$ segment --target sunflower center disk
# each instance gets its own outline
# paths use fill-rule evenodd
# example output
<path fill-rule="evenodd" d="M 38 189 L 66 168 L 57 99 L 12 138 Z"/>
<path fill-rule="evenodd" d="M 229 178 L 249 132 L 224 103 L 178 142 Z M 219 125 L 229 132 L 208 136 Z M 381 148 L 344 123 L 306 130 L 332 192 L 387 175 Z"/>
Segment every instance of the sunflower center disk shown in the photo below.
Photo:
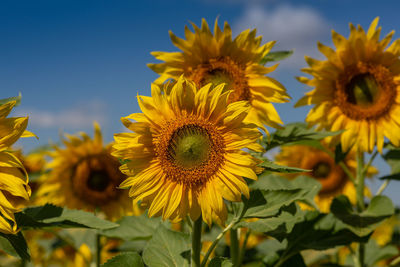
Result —
<path fill-rule="evenodd" d="M 108 203 L 118 198 L 119 194 L 117 187 L 124 179 L 126 177 L 118 170 L 119 162 L 117 161 L 108 154 L 101 154 L 92 156 L 81 161 L 76 167 L 74 173 L 72 173 L 71 180 L 73 191 L 81 200 L 89 204 L 96 206 L 106 205 Z"/>
<path fill-rule="evenodd" d="M 357 105 L 361 107 L 366 107 L 370 106 L 374 104 L 378 98 L 379 86 L 377 82 L 373 76 L 367 73 L 368 74 L 360 74 L 353 77 L 350 81 L 346 87 L 347 95 L 347 100 L 351 103 Z"/>
<path fill-rule="evenodd" d="M 87 186 L 92 190 L 100 192 L 104 191 L 108 186 L 110 182 L 110 179 L 106 173 L 102 171 L 92 171 L 87 181 Z"/>
<path fill-rule="evenodd" d="M 169 122 L 163 127 L 163 131 L 159 136 L 155 148 L 159 161 L 159 163 L 168 180 L 190 187 L 196 187 L 201 186 L 207 182 L 219 169 L 224 160 L 225 147 L 224 140 L 215 125 L 192 115 L 188 115 Z"/>
<path fill-rule="evenodd" d="M 358 65 L 347 69 L 336 82 L 335 103 L 345 115 L 354 120 L 375 120 L 386 114 L 391 108 L 396 98 L 397 86 L 394 80 L 393 74 L 385 67 L 380 65 L 374 65 L 372 66 L 366 63 L 359 63 Z"/>
<path fill-rule="evenodd" d="M 174 158 L 177 165 L 186 169 L 195 168 L 201 165 L 207 161 L 209 157 L 210 151 L 210 142 L 209 138 L 206 133 L 202 129 L 192 128 L 186 128 L 186 127 L 177 131 L 172 138 L 171 143 L 169 149 L 170 155 Z"/>
<path fill-rule="evenodd" d="M 319 162 L 321 163 L 317 163 L 312 170 L 312 172 L 313 176 L 319 179 L 324 179 L 328 177 L 331 171 L 331 167 L 329 163 L 323 162 Z"/>
<path fill-rule="evenodd" d="M 212 59 L 207 63 L 201 64 L 190 74 L 190 78 L 200 87 L 205 85 L 211 83 L 216 86 L 222 83 L 226 83 L 225 90 L 232 90 L 228 100 L 229 103 L 242 100 L 250 100 L 250 92 L 246 76 L 244 67 L 239 66 L 239 65 L 229 58 L 225 56 L 225 58 Z"/>
<path fill-rule="evenodd" d="M 226 83 L 225 90 L 229 90 L 232 89 L 232 83 L 233 79 L 229 73 L 225 70 L 221 68 L 216 68 L 218 69 L 209 70 L 205 76 L 202 82 L 202 85 L 207 85 L 205 84 L 211 83 L 215 85 L 221 84 L 222 83 Z"/>

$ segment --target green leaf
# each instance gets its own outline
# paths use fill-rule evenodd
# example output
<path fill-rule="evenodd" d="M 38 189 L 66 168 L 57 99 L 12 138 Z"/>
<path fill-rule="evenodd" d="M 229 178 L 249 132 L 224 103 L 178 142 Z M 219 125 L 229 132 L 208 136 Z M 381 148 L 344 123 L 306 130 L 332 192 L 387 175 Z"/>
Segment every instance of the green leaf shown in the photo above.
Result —
<path fill-rule="evenodd" d="M 291 212 L 284 209 L 278 216 L 258 220 L 249 222 L 250 221 L 243 221 L 238 223 L 237 227 L 245 227 L 250 229 L 256 232 L 268 232 L 276 230 L 279 227 L 284 227 L 286 233 L 290 233 L 296 223 L 301 222 L 304 218 L 303 212 L 295 210 L 295 212 Z"/>
<path fill-rule="evenodd" d="M 21 93 L 19 93 L 19 95 L 15 97 L 11 97 L 2 99 L 0 99 L 0 105 L 2 105 L 12 101 L 16 101 L 16 105 L 14 106 L 18 106 L 20 104 L 21 100 Z"/>
<path fill-rule="evenodd" d="M 7 238 L 2 235 L 0 235 L 0 251 L 4 251 L 7 254 L 16 257 L 18 257 L 18 255 L 17 253 L 11 244 L 8 240 Z"/>
<path fill-rule="evenodd" d="M 398 250 L 396 246 L 390 245 L 384 246 L 386 247 L 381 247 L 372 239 L 371 238 L 367 244 L 366 243 L 365 250 L 365 263 L 369 266 L 374 266 L 378 265 L 376 263 L 382 260 L 389 259 L 398 255 Z"/>
<path fill-rule="evenodd" d="M 342 151 L 342 146 L 343 145 L 339 144 L 335 147 L 335 163 L 337 164 L 344 160 L 349 152 L 351 150 L 349 150 L 345 152 Z"/>
<path fill-rule="evenodd" d="M 284 166 L 276 164 L 269 160 L 265 158 L 260 158 L 264 161 L 258 165 L 266 169 L 265 170 L 265 171 L 269 171 L 283 173 L 292 173 L 305 172 L 309 172 L 312 170 L 309 170 L 298 168 L 286 166 Z"/>
<path fill-rule="evenodd" d="M 117 238 L 125 240 L 143 240 L 150 239 L 154 233 L 161 223 L 161 218 L 149 218 L 145 213 L 140 216 L 129 216 L 123 217 L 120 221 L 116 222 L 120 225 L 118 227 L 101 231 L 101 235 L 113 238 Z"/>
<path fill-rule="evenodd" d="M 21 259 L 30 261 L 30 257 L 27 244 L 25 239 L 21 232 L 18 232 L 18 233 L 14 235 L 12 234 L 8 234 L 0 233 L 0 236 L 8 240 L 9 243 Z M 5 246 L 5 247 L 8 251 L 5 250 L 5 252 L 11 251 L 10 247 Z"/>
<path fill-rule="evenodd" d="M 149 266 L 170 267 L 172 266 L 181 267 L 189 266 L 189 262 L 187 258 L 188 251 L 190 255 L 191 241 L 190 236 L 187 234 L 173 231 L 168 229 L 164 226 L 160 225 L 144 249 L 143 256 L 144 263 Z"/>
<path fill-rule="evenodd" d="M 315 207 L 314 198 L 321 186 L 319 182 L 312 178 L 301 176 L 291 181 L 285 178 L 269 174 L 270 175 L 261 175 L 259 179 L 250 185 L 251 190 L 249 199 L 243 199 L 243 203 L 234 204 L 235 218 L 239 218 L 242 213 L 244 218 L 267 218 L 276 216 L 284 209 L 288 207 L 293 203 L 297 201 L 303 202 L 311 206 Z"/>
<path fill-rule="evenodd" d="M 265 57 L 261 59 L 260 64 L 264 65 L 269 62 L 273 62 L 280 61 L 289 57 L 293 54 L 293 50 L 288 50 L 290 51 L 279 51 L 269 52 Z"/>
<path fill-rule="evenodd" d="M 303 258 L 299 252 L 284 262 L 285 263 L 280 266 L 285 267 L 294 267 L 292 266 L 301 267 L 306 267 L 306 265 Z"/>
<path fill-rule="evenodd" d="M 323 131 L 316 131 L 312 128 L 308 128 L 306 124 L 302 123 L 292 123 L 286 125 L 283 129 L 279 129 L 272 134 L 270 138 L 266 137 L 263 138 L 262 143 L 267 150 L 283 145 L 310 145 L 321 149 L 322 147 L 319 141 L 329 136 L 333 136 L 341 133 L 342 131 L 331 132 Z"/>
<path fill-rule="evenodd" d="M 266 173 L 259 176 L 259 179 L 250 185 L 250 189 L 258 189 L 266 191 L 283 191 L 283 193 L 288 190 L 292 190 L 293 193 L 297 192 L 293 197 L 300 201 L 304 202 L 309 205 L 317 208 L 314 202 L 314 198 L 318 193 L 321 187 L 320 182 L 308 176 L 299 176 L 295 178 L 297 179 L 290 180 L 281 176 Z"/>
<path fill-rule="evenodd" d="M 87 212 L 80 210 L 73 210 L 52 205 L 53 204 L 45 204 L 47 205 L 27 208 L 23 211 L 15 214 L 16 221 L 19 227 L 27 229 L 34 228 L 50 227 L 54 226 L 61 227 L 78 227 L 98 229 L 108 229 L 113 228 L 118 226 L 118 224 L 98 218 L 93 213 Z"/>
<path fill-rule="evenodd" d="M 292 190 L 266 191 L 254 190 L 252 193 L 249 201 L 248 208 L 244 214 L 244 218 L 267 218 L 272 216 L 276 216 L 280 212 L 281 208 L 288 206 L 294 202 L 303 199 L 306 194 L 307 196 L 307 190 L 297 189 Z"/>
<path fill-rule="evenodd" d="M 140 256 L 137 252 L 124 252 L 110 259 L 105 263 L 100 266 L 105 267 L 114 267 L 127 266 L 144 267 L 144 265 Z"/>
<path fill-rule="evenodd" d="M 210 267 L 231 267 L 233 266 L 232 262 L 228 259 L 223 257 L 214 257 L 207 266 Z"/>
<path fill-rule="evenodd" d="M 322 250 L 328 249 L 336 246 L 345 245 L 355 242 L 365 242 L 370 236 L 360 238 L 349 230 L 343 227 L 343 224 L 331 214 L 322 214 L 316 211 L 304 211 L 303 220 L 295 224 L 291 232 L 287 234 L 286 230 L 281 227 L 273 231 L 266 233 L 282 242 L 284 239 L 287 243 L 286 249 L 281 253 L 280 258 L 287 259 L 287 260 L 301 251 L 309 249 Z"/>
<path fill-rule="evenodd" d="M 393 174 L 400 173 L 400 149 L 392 149 L 388 151 L 383 157 L 391 167 L 391 173 Z"/>
<path fill-rule="evenodd" d="M 393 174 L 385 176 L 378 178 L 381 180 L 400 180 L 400 173 L 396 173 L 394 174 Z"/>
<path fill-rule="evenodd" d="M 359 236 L 365 236 L 369 234 L 386 218 L 394 214 L 394 207 L 392 201 L 388 197 L 384 196 L 376 196 L 372 198 L 370 203 L 366 210 L 359 214 L 353 211 L 353 208 L 347 196 L 342 195 L 337 197 L 333 200 L 330 208 L 332 213 L 342 222 L 344 223 L 345 227 L 352 231 L 354 233 Z"/>
<path fill-rule="evenodd" d="M 283 251 L 286 247 L 288 245 L 284 242 L 280 242 L 277 240 L 272 238 L 268 238 L 270 239 L 267 239 L 256 247 L 256 250 L 260 252 L 263 256 L 262 261 L 269 266 L 274 266 L 274 265 L 279 259 L 280 258 L 279 251 Z"/>

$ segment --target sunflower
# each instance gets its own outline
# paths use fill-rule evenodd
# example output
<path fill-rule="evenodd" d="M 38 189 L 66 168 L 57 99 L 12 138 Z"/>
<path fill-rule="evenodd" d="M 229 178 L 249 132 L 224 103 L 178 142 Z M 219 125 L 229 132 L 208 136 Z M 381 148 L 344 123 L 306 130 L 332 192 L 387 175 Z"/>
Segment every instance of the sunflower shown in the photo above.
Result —
<path fill-rule="evenodd" d="M 216 19 L 213 34 L 210 30 L 207 23 L 203 18 L 201 29 L 193 24 L 194 33 L 185 26 L 185 34 L 186 40 L 180 38 L 169 32 L 173 44 L 183 52 L 151 52 L 155 58 L 165 62 L 156 64 L 147 64 L 151 69 L 161 76 L 154 82 L 159 84 L 169 79 L 177 80 L 179 76 L 183 74 L 188 78 L 194 81 L 199 88 L 209 83 L 216 85 L 223 83 L 227 84 L 224 90 L 233 90 L 228 99 L 228 103 L 244 100 L 249 101 L 251 106 L 246 120 L 253 122 L 266 131 L 263 125 L 277 127 L 283 123 L 271 102 L 280 103 L 287 102 L 289 98 L 285 88 L 276 80 L 265 75 L 275 70 L 278 65 L 266 67 L 259 63 L 269 52 L 276 41 L 272 41 L 260 46 L 263 37 L 256 37 L 256 30 L 247 30 L 241 33 L 233 40 L 230 26 L 226 21 L 222 32 Z"/>
<path fill-rule="evenodd" d="M 255 179 L 259 161 L 241 149 L 246 148 L 256 151 L 262 151 L 262 147 L 255 142 L 261 135 L 256 125 L 245 123 L 243 120 L 250 108 L 246 101 L 238 101 L 227 105 L 230 91 L 224 91 L 223 84 L 213 87 L 210 83 L 198 90 L 193 82 L 180 77 L 172 87 L 169 94 L 164 94 L 159 86 L 152 84 L 152 97 L 139 96 L 138 100 L 142 113 L 132 114 L 121 119 L 123 124 L 134 133 L 115 134 L 114 156 L 129 161 L 120 168 L 129 178 L 122 183 L 120 187 L 130 187 L 129 193 L 135 202 L 140 201 L 143 206 L 149 208 L 149 216 L 161 216 L 165 219 L 170 218 L 174 223 L 189 215 L 194 221 L 202 214 L 204 221 L 210 225 L 213 219 L 222 225 L 225 220 L 227 213 L 223 199 L 231 201 L 240 201 L 242 192 L 248 199 L 250 191 L 243 177 Z"/>
<path fill-rule="evenodd" d="M 118 161 L 110 155 L 111 145 L 103 146 L 101 131 L 97 123 L 95 123 L 95 131 L 93 140 L 86 133 L 81 133 L 81 139 L 77 136 L 68 136 L 63 141 L 65 149 L 55 146 L 55 150 L 49 153 L 52 159 L 46 166 L 50 171 L 44 174 L 39 180 L 40 184 L 37 195 L 42 204 L 48 202 L 62 206 L 90 211 L 100 210 L 110 219 L 117 219 L 131 209 L 131 204 L 126 192 L 117 188 L 120 183 L 126 178 L 118 169 L 120 165 Z"/>
<path fill-rule="evenodd" d="M 26 171 L 29 176 L 29 185 L 31 189 L 32 193 L 29 203 L 34 204 L 35 202 L 35 197 L 38 186 L 38 179 L 45 170 L 46 160 L 45 156 L 46 156 L 47 151 L 44 150 L 31 152 L 26 154 L 20 149 L 12 151 L 12 152 L 20 161 L 24 167 Z"/>
<path fill-rule="evenodd" d="M 329 212 L 331 202 L 333 198 L 341 194 L 345 194 L 354 205 L 356 202 L 356 190 L 354 185 L 344 171 L 341 166 L 335 163 L 335 159 L 326 152 L 320 149 L 310 146 L 295 145 L 291 146 L 283 146 L 280 153 L 276 155 L 276 162 L 282 165 L 296 167 L 304 169 L 311 170 L 311 172 L 296 174 L 286 174 L 287 177 L 292 178 L 296 177 L 298 175 L 305 175 L 317 180 L 321 183 L 322 187 L 319 193 L 315 198 L 315 202 L 322 212 Z M 355 151 L 352 150 L 347 156 L 344 161 L 344 163 L 351 172 L 355 175 L 356 171 Z M 370 167 L 367 171 L 367 177 L 377 173 L 377 171 L 374 167 Z M 370 194 L 368 190 L 366 190 L 366 195 Z M 326 147 L 324 143 L 321 144 Z"/>
<path fill-rule="evenodd" d="M 0 233 L 15 234 L 17 231 L 17 225 L 14 217 L 14 213 L 20 211 L 23 202 L 29 199 L 31 192 L 31 190 L 28 184 L 28 175 L 21 162 L 14 156 L 10 150 L 11 145 L 21 137 L 26 137 L 33 136 L 33 134 L 25 130 L 28 122 L 28 117 L 18 117 L 6 118 L 16 104 L 16 101 L 11 101 L 0 105 Z"/>
<path fill-rule="evenodd" d="M 318 125 L 318 129 L 327 129 L 331 131 L 346 130 L 341 135 L 330 140 L 336 142 L 340 139 L 343 150 L 346 151 L 352 147 L 361 151 L 371 152 L 376 144 L 378 149 L 381 153 L 385 136 L 396 146 L 400 146 L 400 95 L 399 91 L 400 69 L 400 40 L 396 40 L 386 49 L 394 33 L 393 31 L 380 41 L 379 39 L 381 28 L 376 29 L 379 18 L 376 18 L 371 24 L 367 33 L 359 26 L 357 28 L 350 24 L 350 35 L 348 39 L 332 30 L 332 37 L 336 50 L 319 43 L 318 48 L 328 59 L 324 61 L 319 61 L 306 56 L 306 60 L 310 68 L 304 68 L 303 72 L 311 74 L 314 78 L 298 77 L 299 81 L 315 88 L 300 99 L 296 106 L 315 104 L 308 115 L 306 121 L 312 125 Z"/>

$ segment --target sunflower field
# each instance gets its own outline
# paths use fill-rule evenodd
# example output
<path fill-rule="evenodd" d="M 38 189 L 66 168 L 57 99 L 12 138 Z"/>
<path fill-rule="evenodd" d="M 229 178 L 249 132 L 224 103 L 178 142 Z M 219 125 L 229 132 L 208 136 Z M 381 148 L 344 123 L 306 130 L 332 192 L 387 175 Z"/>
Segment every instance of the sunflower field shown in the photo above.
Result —
<path fill-rule="evenodd" d="M 269 75 L 278 68 L 278 63 L 292 56 L 293 51 L 271 51 L 276 41 L 264 42 L 253 28 L 234 35 L 229 24 L 216 20 L 213 25 L 205 20 L 184 28 L 184 37 L 169 33 L 176 52 L 154 51 L 154 62 L 147 66 L 159 76 L 148 84 L 148 94 L 136 96 L 141 112 L 121 115 L 121 129 L 114 132 L 114 142 L 104 142 L 100 123 L 93 122 L 93 133 L 62 134 L 59 141 L 42 146 L 27 153 L 13 144 L 20 138 L 40 138 L 29 128 L 30 114 L 15 116 L 11 112 L 24 106 L 25 97 L 1 93 L 0 108 L 0 266 L 105 266 L 195 267 L 322 266 L 400 266 L 400 210 L 384 192 L 388 185 L 400 181 L 400 39 L 392 41 L 393 31 L 383 37 L 377 16 L 366 30 L 351 23 L 348 38 L 332 30 L 333 47 L 319 43 L 315 44 L 321 54 L 320 60 L 305 56 L 307 67 L 301 70 L 304 75 L 295 78 L 310 89 L 294 106 L 310 106 L 305 122 L 283 123 L 274 105 L 290 102 L 291 98 L 283 84 Z M 375 162 L 379 158 L 391 167 L 391 174 L 382 176 Z M 382 182 L 378 191 L 367 186 L 370 179 Z"/>

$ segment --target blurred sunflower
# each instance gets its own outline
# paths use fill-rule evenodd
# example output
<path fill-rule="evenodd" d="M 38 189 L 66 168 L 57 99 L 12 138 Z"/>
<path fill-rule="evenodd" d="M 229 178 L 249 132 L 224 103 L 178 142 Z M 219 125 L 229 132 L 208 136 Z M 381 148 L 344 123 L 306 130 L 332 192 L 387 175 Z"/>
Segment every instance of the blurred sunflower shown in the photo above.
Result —
<path fill-rule="evenodd" d="M 55 146 L 55 151 L 48 153 L 53 160 L 47 164 L 47 168 L 51 170 L 47 173 L 43 174 L 39 181 L 40 185 L 38 191 L 38 199 L 42 204 L 47 202 L 62 206 L 66 206 L 70 208 L 81 209 L 92 211 L 99 209 L 110 219 L 116 219 L 132 210 L 132 205 L 126 192 L 117 188 L 122 181 L 126 178 L 118 169 L 120 165 L 118 161 L 110 155 L 111 145 L 103 146 L 101 131 L 96 122 L 94 127 L 95 131 L 93 140 L 86 133 L 81 133 L 81 137 L 67 135 L 67 137 L 64 141 L 65 149 Z"/>
<path fill-rule="evenodd" d="M 28 184 L 28 175 L 22 164 L 18 158 L 14 156 L 10 150 L 11 145 L 21 137 L 35 136 L 26 130 L 28 122 L 28 117 L 16 117 L 6 118 L 16 104 L 16 101 L 10 101 L 0 105 L 0 233 L 15 234 L 17 231 L 17 227 L 14 216 L 14 213 L 20 211 L 23 202 L 29 199 L 31 194 L 31 190 Z"/>
<path fill-rule="evenodd" d="M 92 257 L 91 250 L 87 244 L 83 243 L 77 250 L 70 245 L 64 244 L 55 248 L 51 253 L 47 259 L 42 262 L 43 266 L 52 266 L 75 267 L 86 267 L 91 265 Z"/>
<path fill-rule="evenodd" d="M 156 64 L 147 64 L 151 69 L 161 76 L 154 82 L 160 84 L 169 79 L 177 80 L 179 76 L 183 74 L 188 78 L 194 81 L 199 88 L 209 83 L 216 85 L 223 83 L 227 84 L 224 90 L 233 90 L 228 99 L 228 103 L 244 100 L 250 101 L 250 107 L 246 120 L 255 123 L 266 131 L 264 124 L 275 127 L 283 123 L 271 102 L 279 103 L 288 102 L 289 97 L 284 87 L 276 80 L 265 75 L 275 70 L 278 65 L 266 67 L 259 63 L 269 52 L 275 43 L 274 41 L 261 45 L 262 37 L 256 37 L 256 30 L 248 30 L 241 32 L 233 41 L 231 27 L 226 21 L 222 32 L 216 19 L 213 34 L 210 30 L 207 22 L 203 18 L 201 29 L 193 23 L 194 33 L 185 26 L 185 34 L 186 40 L 180 38 L 169 32 L 173 44 L 183 52 L 151 52 L 155 58 L 165 62 Z"/>
<path fill-rule="evenodd" d="M 315 88 L 300 99 L 296 106 L 309 105 L 315 105 L 308 114 L 306 121 L 312 125 L 318 125 L 318 129 L 326 129 L 332 131 L 347 130 L 332 141 L 336 142 L 340 139 L 343 150 L 346 151 L 353 146 L 363 151 L 371 152 L 376 144 L 378 149 L 381 153 L 385 136 L 396 146 L 400 146 L 400 95 L 399 91 L 400 69 L 400 40 L 396 40 L 387 48 L 395 31 L 391 31 L 384 39 L 379 40 L 381 28 L 376 29 L 379 18 L 375 18 L 371 24 L 366 34 L 360 25 L 357 29 L 350 23 L 350 35 L 348 39 L 332 30 L 332 37 L 336 50 L 318 43 L 318 48 L 328 59 L 324 61 L 319 61 L 306 56 L 306 60 L 310 68 L 304 68 L 303 72 L 311 74 L 314 78 L 298 77 L 299 81 Z"/>
<path fill-rule="evenodd" d="M 334 197 L 342 194 L 346 195 L 354 205 L 356 202 L 356 191 L 355 187 L 340 165 L 336 164 L 334 158 L 324 151 L 314 147 L 308 146 L 295 145 L 291 146 L 283 146 L 280 153 L 276 155 L 275 159 L 278 164 L 306 169 L 313 171 L 305 173 L 287 174 L 286 177 L 293 178 L 299 175 L 305 175 L 317 180 L 321 183 L 322 187 L 318 195 L 316 196 L 315 201 L 322 212 L 329 212 L 331 202 Z M 355 160 L 355 151 L 351 151 L 344 160 L 344 163 L 355 176 L 357 164 Z M 370 167 L 367 171 L 367 177 L 377 173 L 377 171 L 374 167 Z M 366 194 L 370 196 L 370 192 L 366 188 Z"/>
<path fill-rule="evenodd" d="M 261 135 L 255 124 L 248 124 L 243 121 L 250 107 L 245 100 L 227 104 L 230 91 L 223 91 L 223 84 L 212 88 L 211 83 L 198 90 L 193 82 L 180 77 L 168 94 L 163 94 L 161 88 L 154 84 L 152 85 L 152 97 L 139 96 L 138 100 L 142 113 L 132 114 L 121 119 L 123 124 L 134 133 L 115 134 L 114 156 L 129 161 L 120 168 L 129 177 L 120 186 L 130 188 L 129 193 L 135 202 L 140 201 L 143 206 L 149 208 L 149 216 L 161 216 L 165 219 L 170 218 L 174 223 L 189 215 L 194 221 L 202 214 L 204 221 L 210 225 L 214 218 L 219 224 L 223 224 L 227 215 L 224 199 L 231 201 L 240 201 L 242 193 L 249 198 L 249 189 L 243 177 L 257 179 L 256 172 L 259 161 L 241 149 L 246 148 L 256 151 L 263 151 L 262 147 L 255 142 Z"/>

